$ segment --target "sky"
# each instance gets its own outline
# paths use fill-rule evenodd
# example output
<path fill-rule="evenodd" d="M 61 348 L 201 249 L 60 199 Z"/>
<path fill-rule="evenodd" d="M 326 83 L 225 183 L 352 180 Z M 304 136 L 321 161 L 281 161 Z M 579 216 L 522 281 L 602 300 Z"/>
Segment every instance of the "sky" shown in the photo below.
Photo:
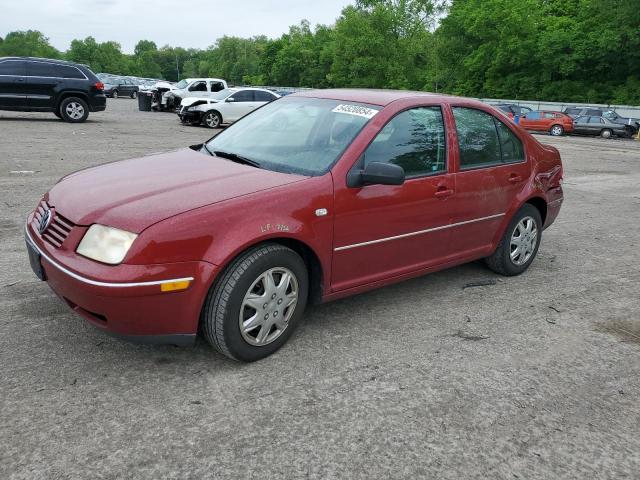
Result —
<path fill-rule="evenodd" d="M 307 18 L 313 27 L 317 24 L 333 24 L 344 6 L 355 2 L 347 0 L 233 0 L 19 0 L 0 0 L 0 36 L 4 37 L 8 32 L 18 30 L 38 30 L 48 37 L 52 45 L 60 50 L 67 50 L 72 39 L 93 36 L 99 42 L 113 40 L 120 43 L 124 52 L 132 53 L 135 45 L 139 39 L 153 40 L 160 47 L 167 44 L 187 48 L 206 48 L 224 35 L 247 37 L 262 35 L 274 38 L 288 31 L 289 27 Z"/>

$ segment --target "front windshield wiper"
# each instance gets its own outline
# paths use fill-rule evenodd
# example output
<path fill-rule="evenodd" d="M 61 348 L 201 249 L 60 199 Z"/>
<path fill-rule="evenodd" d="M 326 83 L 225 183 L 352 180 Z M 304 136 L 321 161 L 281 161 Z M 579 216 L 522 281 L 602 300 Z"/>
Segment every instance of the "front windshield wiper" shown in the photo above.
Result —
<path fill-rule="evenodd" d="M 233 161 L 239 163 L 250 165 L 257 168 L 260 168 L 260 163 L 256 161 L 240 155 L 234 153 L 222 151 L 215 151 L 212 153 L 219 157 L 225 158 Z"/>

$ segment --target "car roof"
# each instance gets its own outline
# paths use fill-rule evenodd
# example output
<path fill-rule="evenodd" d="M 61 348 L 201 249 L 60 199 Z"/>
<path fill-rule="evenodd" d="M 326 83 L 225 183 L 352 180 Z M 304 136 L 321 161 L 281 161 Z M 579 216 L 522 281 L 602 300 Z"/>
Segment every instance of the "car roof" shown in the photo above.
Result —
<path fill-rule="evenodd" d="M 63 65 L 78 66 L 83 66 L 85 65 L 73 62 L 64 60 L 54 59 L 35 57 L 20 57 L 15 56 L 11 57 L 0 57 L 0 61 L 9 60 L 19 60 L 38 61 L 50 63 Z"/>
<path fill-rule="evenodd" d="M 463 98 L 448 95 L 425 92 L 397 90 L 373 89 L 324 89 L 322 90 L 313 90 L 297 92 L 291 96 L 318 98 L 365 103 L 381 106 L 386 106 L 394 101 L 410 99 L 423 99 L 427 97 L 431 99 L 435 102 L 447 102 L 457 98 Z M 481 102 L 471 99 L 464 99 L 480 104 Z"/>

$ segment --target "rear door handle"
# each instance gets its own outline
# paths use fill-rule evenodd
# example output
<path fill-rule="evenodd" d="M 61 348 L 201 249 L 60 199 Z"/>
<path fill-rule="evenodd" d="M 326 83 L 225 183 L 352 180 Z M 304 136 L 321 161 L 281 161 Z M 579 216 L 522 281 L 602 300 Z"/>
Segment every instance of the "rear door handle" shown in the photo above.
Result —
<path fill-rule="evenodd" d="M 445 186 L 442 186 L 438 187 L 434 195 L 438 198 L 445 198 L 450 196 L 454 194 L 454 190 L 449 188 Z"/>
<path fill-rule="evenodd" d="M 515 174 L 511 174 L 508 179 L 509 182 L 512 183 L 517 183 L 522 181 L 522 177 L 519 175 Z"/>

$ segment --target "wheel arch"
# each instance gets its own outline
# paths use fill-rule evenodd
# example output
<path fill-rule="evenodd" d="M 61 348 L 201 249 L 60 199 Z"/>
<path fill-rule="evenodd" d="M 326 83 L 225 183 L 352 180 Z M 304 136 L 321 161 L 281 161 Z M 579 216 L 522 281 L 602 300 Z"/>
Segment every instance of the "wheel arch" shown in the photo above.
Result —
<path fill-rule="evenodd" d="M 535 207 L 540 213 L 542 220 L 542 225 L 544 225 L 546 221 L 547 213 L 547 203 L 542 197 L 534 196 L 525 201 L 523 205 L 525 204 L 529 204 Z"/>
<path fill-rule="evenodd" d="M 321 303 L 324 291 L 324 286 L 323 282 L 325 273 L 318 255 L 308 244 L 296 238 L 290 237 L 273 237 L 259 239 L 252 243 L 243 246 L 241 250 L 236 251 L 231 255 L 220 265 L 219 272 L 209 286 L 209 290 L 223 277 L 223 273 L 234 261 L 238 257 L 248 251 L 269 243 L 276 243 L 291 249 L 301 257 L 306 265 L 309 276 L 309 290 L 308 303 L 313 305 Z"/>
<path fill-rule="evenodd" d="M 77 91 L 62 91 L 58 96 L 55 109 L 57 111 L 59 110 L 62 102 L 67 98 L 72 97 L 76 97 L 81 99 L 89 105 L 89 99 L 87 94 L 83 92 Z"/>

